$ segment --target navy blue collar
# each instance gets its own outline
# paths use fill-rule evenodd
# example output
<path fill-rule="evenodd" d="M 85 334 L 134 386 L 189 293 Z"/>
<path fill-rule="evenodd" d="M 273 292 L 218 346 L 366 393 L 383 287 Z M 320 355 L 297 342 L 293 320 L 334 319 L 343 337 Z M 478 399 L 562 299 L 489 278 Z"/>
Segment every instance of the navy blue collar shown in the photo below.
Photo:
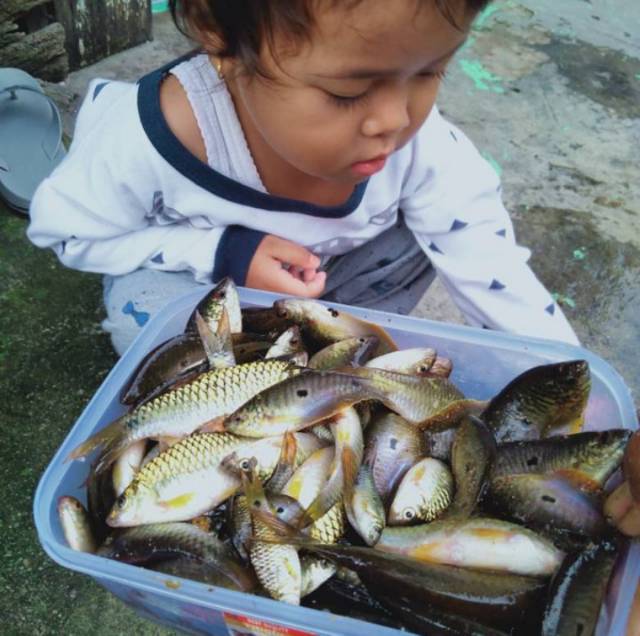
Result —
<path fill-rule="evenodd" d="M 145 76 L 139 81 L 138 102 L 138 111 L 144 131 L 155 148 L 164 159 L 184 176 L 203 188 L 220 197 L 239 204 L 271 211 L 292 212 L 327 218 L 340 218 L 351 214 L 361 202 L 367 186 L 368 180 L 358 184 L 347 201 L 339 206 L 321 206 L 298 200 L 275 196 L 254 189 L 240 183 L 216 171 L 193 155 L 176 137 L 167 124 L 160 107 L 160 83 L 171 68 L 190 56 L 185 56 Z"/>

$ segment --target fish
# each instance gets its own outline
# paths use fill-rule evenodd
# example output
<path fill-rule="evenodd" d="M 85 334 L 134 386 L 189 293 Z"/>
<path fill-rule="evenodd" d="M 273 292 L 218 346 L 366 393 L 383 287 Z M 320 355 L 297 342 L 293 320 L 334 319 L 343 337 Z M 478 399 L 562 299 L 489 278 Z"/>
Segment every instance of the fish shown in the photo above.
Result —
<path fill-rule="evenodd" d="M 379 339 L 375 336 L 361 336 L 346 339 L 330 344 L 319 351 L 310 358 L 308 366 L 313 369 L 320 370 L 328 370 L 352 366 L 359 366 L 365 363 L 371 356 L 379 344 Z"/>
<path fill-rule="evenodd" d="M 419 561 L 538 577 L 548 577 L 558 569 L 564 555 L 553 543 L 524 527 L 502 520 L 484 517 L 474 517 L 466 520 L 454 519 L 441 520 L 415 526 L 399 527 L 385 527 L 374 550 L 402 555 Z"/>
<path fill-rule="evenodd" d="M 223 306 L 221 315 L 217 323 L 217 328 L 215 332 L 212 328 L 210 324 L 205 321 L 197 310 L 195 312 L 195 323 L 208 361 L 209 369 L 219 369 L 234 366 L 236 362 L 233 346 L 232 337 L 229 324 L 229 319 L 227 310 Z"/>
<path fill-rule="evenodd" d="M 426 376 L 431 369 L 437 357 L 435 349 L 425 347 L 404 349 L 388 353 L 369 360 L 364 366 L 370 368 L 374 368 L 404 373 L 412 375 Z"/>
<path fill-rule="evenodd" d="M 608 541 L 589 545 L 585 550 L 567 557 L 552 582 L 543 616 L 541 636 L 593 636 L 596 627 L 607 585 L 617 557 L 616 545 Z"/>
<path fill-rule="evenodd" d="M 579 537 L 594 540 L 601 538 L 609 528 L 601 511 L 602 507 L 598 493 L 588 492 L 581 488 L 581 483 L 570 480 L 566 475 L 525 473 L 496 477 L 491 480 L 483 502 L 483 507 L 499 517 L 521 523 L 550 537 L 558 545 L 563 544 L 563 538 Z"/>
<path fill-rule="evenodd" d="M 156 562 L 145 563 L 144 567 L 151 570 L 168 576 L 200 582 L 208 586 L 213 586 L 241 592 L 248 592 L 253 590 L 246 589 L 237 584 L 234 580 L 217 568 L 211 566 L 199 560 L 186 557 L 180 557 Z M 174 581 L 165 581 L 165 585 L 168 585 Z"/>
<path fill-rule="evenodd" d="M 275 515 L 273 508 L 269 502 L 256 473 L 252 470 L 242 474 L 243 489 L 248 503 L 251 515 L 253 528 L 253 539 L 250 549 L 250 559 L 256 574 L 260 582 L 272 598 L 295 605 L 299 605 L 302 591 L 302 569 L 297 549 L 292 546 L 269 543 L 264 541 L 273 538 L 273 530 L 267 525 L 263 523 L 260 513 L 264 512 Z"/>
<path fill-rule="evenodd" d="M 583 432 L 570 435 L 558 435 L 539 440 L 508 442 L 499 445 L 491 473 L 492 478 L 515 473 L 548 473 L 566 470 L 579 472 L 602 486 L 621 464 L 627 443 L 632 433 L 626 429 L 611 429 L 603 431 Z"/>
<path fill-rule="evenodd" d="M 356 572 L 369 592 L 377 599 L 390 595 L 410 599 L 412 603 L 432 606 L 444 611 L 453 611 L 457 614 L 492 624 L 507 625 L 522 619 L 541 599 L 547 586 L 546 580 L 540 578 L 504 572 L 498 573 L 435 563 L 417 561 L 401 555 L 382 552 L 376 548 L 319 544 L 267 513 L 259 512 L 259 516 L 272 532 L 271 541 L 298 547 L 307 553 L 333 562 Z"/>
<path fill-rule="evenodd" d="M 142 439 L 166 436 L 177 438 L 184 437 L 201 427 L 206 432 L 207 423 L 215 422 L 234 410 L 264 389 L 288 377 L 301 373 L 302 369 L 286 362 L 271 360 L 250 363 L 206 372 L 190 382 L 159 396 L 128 414 L 116 419 L 73 450 L 67 459 L 80 459 L 99 447 L 103 450 L 95 469 L 99 472 L 107 468 L 127 446 Z"/>
<path fill-rule="evenodd" d="M 351 314 L 323 304 L 314 300 L 293 298 L 277 300 L 274 304 L 274 309 L 279 317 L 288 319 L 293 321 L 301 327 L 304 336 L 317 341 L 322 347 L 351 337 L 370 336 L 375 336 L 380 340 L 376 352 L 378 356 L 399 349 L 389 334 L 381 326 L 358 318 Z"/>
<path fill-rule="evenodd" d="M 519 441 L 542 438 L 561 426 L 570 425 L 573 433 L 580 431 L 591 386 L 589 366 L 585 360 L 570 361 L 537 366 L 522 373 L 506 385 L 489 403 L 480 417 L 493 431 L 497 442 Z"/>
<path fill-rule="evenodd" d="M 304 350 L 300 329 L 296 324 L 286 330 L 279 336 L 274 344 L 270 347 L 265 356 L 265 359 L 275 358 L 282 356 L 300 352 Z"/>
<path fill-rule="evenodd" d="M 232 279 L 225 277 L 197 304 L 188 320 L 185 331 L 194 333 L 198 332 L 195 315 L 200 314 L 203 319 L 213 333 L 218 333 L 219 322 L 225 309 L 227 314 L 230 333 L 239 333 L 243 331 L 242 322 L 242 312 L 238 292 Z"/>
<path fill-rule="evenodd" d="M 418 428 L 412 425 L 396 414 L 387 411 L 376 417 L 367 430 L 364 457 L 363 461 L 370 466 L 375 488 L 379 494 L 384 504 L 390 503 L 391 498 L 405 473 L 425 455 L 425 446 L 422 434 Z"/>
<path fill-rule="evenodd" d="M 301 527 L 318 520 L 343 498 L 343 492 L 350 496 L 362 460 L 364 445 L 361 423 L 358 414 L 354 408 L 349 407 L 334 415 L 329 425 L 335 442 L 334 458 L 326 482 L 314 499 L 306 508 Z"/>
<path fill-rule="evenodd" d="M 346 514 L 351 525 L 368 546 L 373 546 L 377 542 L 385 526 L 385 510 L 381 497 L 376 489 L 371 468 L 368 464 L 361 464 L 357 477 L 351 493 L 346 495 L 344 501 Z"/>
<path fill-rule="evenodd" d="M 125 491 L 116 501 L 106 521 L 111 527 L 125 527 L 150 523 L 188 520 L 212 509 L 234 494 L 241 485 L 240 478 L 224 468 L 222 461 L 234 451 L 237 455 L 237 460 L 240 467 L 255 459 L 259 476 L 264 480 L 272 474 L 279 458 L 282 444 L 282 436 L 257 440 L 249 440 L 226 433 L 198 433 L 185 438 L 162 453 L 143 468 Z M 302 434 L 297 437 L 298 447 L 304 448 L 307 443 L 318 444 L 312 437 Z"/>
<path fill-rule="evenodd" d="M 138 365 L 122 389 L 120 400 L 124 405 L 139 406 L 160 394 L 175 384 L 187 381 L 208 370 L 208 363 L 201 340 L 197 334 L 180 334 L 162 343 L 148 353 Z"/>
<path fill-rule="evenodd" d="M 285 316 L 278 315 L 276 309 L 272 307 L 242 307 L 242 315 L 244 328 L 249 332 L 264 335 L 271 337 L 275 334 L 278 335 L 295 324 L 295 322 Z"/>
<path fill-rule="evenodd" d="M 304 556 L 300 558 L 302 578 L 301 587 L 301 598 L 311 594 L 333 576 L 336 572 L 336 566 L 327 560 L 308 556 Z"/>
<path fill-rule="evenodd" d="M 366 400 L 377 399 L 412 423 L 428 426 L 435 426 L 461 416 L 478 403 L 473 400 L 466 400 L 460 391 L 445 378 L 422 378 L 382 370 L 359 367 L 346 372 L 316 371 L 310 370 L 296 377 L 291 377 L 263 391 L 238 409 L 225 420 L 224 427 L 225 431 L 249 437 L 260 437 L 300 430 L 334 415 L 342 409 Z"/>
<path fill-rule="evenodd" d="M 63 496 L 58 499 L 57 508 L 58 518 L 65 538 L 69 547 L 74 550 L 89 553 L 95 553 L 97 545 L 91 526 L 89 515 L 87 511 L 79 500 L 70 496 Z"/>
<path fill-rule="evenodd" d="M 412 467 L 404 476 L 398 488 L 390 508 L 388 518 L 389 525 L 404 525 L 418 521 L 428 522 L 438 518 L 451 502 L 454 490 L 453 478 L 447 465 L 437 459 L 429 458 L 424 458 Z"/>
<path fill-rule="evenodd" d="M 242 591 L 251 591 L 257 583 L 251 573 L 235 559 L 229 547 L 210 533 L 191 523 L 174 522 L 150 524 L 124 530 L 112 536 L 96 551 L 99 556 L 133 564 L 143 564 L 164 559 L 182 557 L 202 562 L 230 580 L 230 584 Z"/>
<path fill-rule="evenodd" d="M 474 510 L 486 487 L 491 468 L 496 452 L 496 443 L 491 431 L 482 420 L 473 416 L 464 418 L 456 430 L 451 453 L 451 468 L 455 485 L 455 495 L 452 503 L 446 512 L 445 517 L 450 518 L 456 517 L 462 519 L 469 517 Z"/>
<path fill-rule="evenodd" d="M 117 497 L 124 491 L 134 478 L 141 465 L 146 453 L 147 441 L 144 439 L 130 445 L 117 459 L 114 464 L 112 474 L 114 492 Z"/>
<path fill-rule="evenodd" d="M 253 532 L 250 511 L 245 495 L 238 495 L 232 499 L 227 511 L 231 541 L 240 556 L 245 560 L 249 560 L 249 551 Z M 296 499 L 283 495 L 275 494 L 268 497 L 271 506 L 278 518 L 292 525 L 296 525 L 305 511 Z"/>
<path fill-rule="evenodd" d="M 334 459 L 335 451 L 333 447 L 323 447 L 313 452 L 297 469 L 282 489 L 281 494 L 292 497 L 298 501 L 304 509 L 308 508 L 326 482 L 330 470 Z"/>
<path fill-rule="evenodd" d="M 623 470 L 625 478 L 628 482 L 630 491 L 635 501 L 640 503 L 640 434 L 636 431 L 627 442 L 623 458 Z"/>

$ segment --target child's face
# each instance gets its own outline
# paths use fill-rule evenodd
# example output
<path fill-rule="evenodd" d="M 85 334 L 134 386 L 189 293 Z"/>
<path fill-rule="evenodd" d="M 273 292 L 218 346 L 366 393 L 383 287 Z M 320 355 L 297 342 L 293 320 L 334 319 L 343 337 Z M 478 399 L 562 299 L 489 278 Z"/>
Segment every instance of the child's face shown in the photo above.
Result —
<path fill-rule="evenodd" d="M 277 164 L 289 175 L 301 175 L 339 184 L 354 184 L 382 169 L 385 158 L 408 142 L 426 119 L 434 104 L 440 83 L 440 77 L 452 55 L 464 41 L 473 16 L 464 14 L 463 7 L 453 13 L 462 32 L 453 27 L 431 3 L 421 3 L 414 0 L 364 0 L 351 10 L 337 8 L 319 12 L 309 45 L 304 43 L 294 54 L 287 52 L 287 40 L 276 37 L 274 58 L 267 45 L 261 53 L 261 62 L 277 81 L 265 81 L 258 76 L 239 75 L 229 85 L 260 172 L 267 162 L 271 171 Z"/>

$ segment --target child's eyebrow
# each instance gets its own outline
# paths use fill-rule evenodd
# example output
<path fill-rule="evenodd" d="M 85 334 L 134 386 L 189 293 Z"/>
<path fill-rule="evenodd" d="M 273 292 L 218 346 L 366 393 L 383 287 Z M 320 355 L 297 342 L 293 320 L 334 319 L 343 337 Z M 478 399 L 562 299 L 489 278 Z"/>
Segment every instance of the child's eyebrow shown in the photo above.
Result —
<path fill-rule="evenodd" d="M 364 68 L 362 69 L 356 69 L 348 70 L 335 74 L 326 74 L 312 73 L 313 76 L 325 79 L 372 79 L 391 76 L 397 73 L 396 69 L 372 69 Z M 428 69 L 438 64 L 452 56 L 465 44 L 466 38 L 453 49 L 430 63 Z"/>

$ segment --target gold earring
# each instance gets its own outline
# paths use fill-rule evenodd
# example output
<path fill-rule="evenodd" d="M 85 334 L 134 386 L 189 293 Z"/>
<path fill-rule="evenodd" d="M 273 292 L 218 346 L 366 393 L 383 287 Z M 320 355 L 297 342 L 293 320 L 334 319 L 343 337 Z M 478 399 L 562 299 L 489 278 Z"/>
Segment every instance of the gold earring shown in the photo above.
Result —
<path fill-rule="evenodd" d="M 214 63 L 217 74 L 220 80 L 224 80 L 224 74 L 222 68 L 222 61 L 220 58 L 216 57 Z"/>

